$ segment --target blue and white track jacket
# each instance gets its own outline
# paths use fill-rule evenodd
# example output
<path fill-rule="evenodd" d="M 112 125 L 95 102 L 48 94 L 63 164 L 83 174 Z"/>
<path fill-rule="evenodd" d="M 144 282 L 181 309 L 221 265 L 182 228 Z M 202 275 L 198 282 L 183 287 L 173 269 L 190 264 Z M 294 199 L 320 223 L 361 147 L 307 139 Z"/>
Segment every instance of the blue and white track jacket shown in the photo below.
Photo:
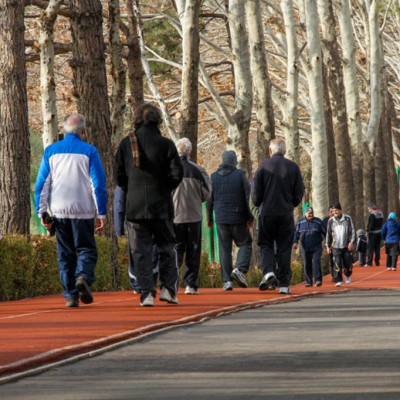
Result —
<path fill-rule="evenodd" d="M 64 140 L 54 143 L 46 148 L 39 169 L 35 189 L 35 200 L 36 210 L 39 217 L 49 208 L 54 216 L 58 218 L 74 218 L 78 219 L 105 218 L 107 206 L 106 179 L 105 174 L 98 151 L 94 146 L 82 141 L 78 135 L 67 133 Z"/>

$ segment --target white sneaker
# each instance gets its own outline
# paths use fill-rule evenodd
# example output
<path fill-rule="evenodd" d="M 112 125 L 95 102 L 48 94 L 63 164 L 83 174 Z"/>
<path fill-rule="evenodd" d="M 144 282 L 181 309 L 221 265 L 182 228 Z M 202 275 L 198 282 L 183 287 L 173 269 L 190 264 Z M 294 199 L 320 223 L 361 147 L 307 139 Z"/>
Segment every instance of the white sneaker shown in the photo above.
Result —
<path fill-rule="evenodd" d="M 232 281 L 228 281 L 224 284 L 223 289 L 223 290 L 228 291 L 232 291 L 233 289 L 233 285 Z"/>
<path fill-rule="evenodd" d="M 389 267 L 385 268 L 389 271 L 391 271 L 391 267 Z"/>
<path fill-rule="evenodd" d="M 338 282 L 334 285 L 337 287 L 342 287 L 343 283 L 342 282 Z"/>
<path fill-rule="evenodd" d="M 154 305 L 154 298 L 151 293 L 147 293 L 149 294 L 142 300 L 141 299 L 140 305 L 143 307 L 153 307 Z"/>
<path fill-rule="evenodd" d="M 167 302 L 171 304 L 178 304 L 179 302 L 176 296 L 172 297 L 168 289 L 164 287 L 161 289 L 160 300 L 160 301 L 164 301 Z"/>
<path fill-rule="evenodd" d="M 346 284 L 350 284 L 351 282 L 351 278 L 349 277 L 345 277 L 345 280 Z"/>
<path fill-rule="evenodd" d="M 279 290 L 279 294 L 291 294 L 291 291 L 289 287 L 280 287 Z"/>
<path fill-rule="evenodd" d="M 186 286 L 185 290 L 185 294 L 191 295 L 195 295 L 200 293 L 199 290 L 200 289 L 195 289 L 195 288 L 190 286 Z"/>
<path fill-rule="evenodd" d="M 231 276 L 231 278 L 236 281 L 239 285 L 239 286 L 243 288 L 247 288 L 248 286 L 245 274 L 241 272 L 238 268 L 236 268 L 232 271 Z"/>

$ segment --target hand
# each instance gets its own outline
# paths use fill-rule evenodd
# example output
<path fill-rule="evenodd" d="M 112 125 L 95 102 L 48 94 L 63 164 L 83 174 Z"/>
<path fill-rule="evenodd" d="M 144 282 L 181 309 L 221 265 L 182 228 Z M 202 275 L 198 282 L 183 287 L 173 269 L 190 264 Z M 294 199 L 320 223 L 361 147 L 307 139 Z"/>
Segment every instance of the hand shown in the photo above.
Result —
<path fill-rule="evenodd" d="M 348 250 L 351 251 L 352 251 L 354 247 L 353 243 L 350 242 L 348 245 Z"/>
<path fill-rule="evenodd" d="M 248 228 L 251 229 L 253 228 L 254 224 L 254 222 L 252 221 L 248 221 L 247 224 Z"/>
<path fill-rule="evenodd" d="M 51 230 L 53 223 L 54 222 L 47 224 L 49 223 L 45 223 L 43 216 L 41 219 L 41 223 L 47 230 Z"/>
<path fill-rule="evenodd" d="M 214 224 L 213 221 L 211 221 L 207 222 L 207 224 L 208 228 L 212 229 Z"/>
<path fill-rule="evenodd" d="M 96 222 L 96 226 L 95 231 L 98 232 L 102 231 L 104 229 L 105 223 L 105 219 L 98 219 L 97 217 L 95 224 Z"/>
<path fill-rule="evenodd" d="M 327 253 L 330 254 L 332 253 L 332 248 L 330 247 L 327 248 Z"/>
<path fill-rule="evenodd" d="M 293 245 L 293 249 L 297 250 L 298 246 L 298 243 L 294 243 Z"/>

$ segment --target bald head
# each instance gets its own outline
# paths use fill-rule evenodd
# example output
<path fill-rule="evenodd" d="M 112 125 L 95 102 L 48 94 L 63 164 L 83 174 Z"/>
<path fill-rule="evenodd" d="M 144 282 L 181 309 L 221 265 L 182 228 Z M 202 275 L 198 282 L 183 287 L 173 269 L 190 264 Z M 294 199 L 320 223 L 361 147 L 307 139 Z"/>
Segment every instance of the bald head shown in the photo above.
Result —
<path fill-rule="evenodd" d="M 64 129 L 66 133 L 78 134 L 79 136 L 85 127 L 85 118 L 80 114 L 76 113 L 67 116 L 64 118 L 63 123 Z"/>

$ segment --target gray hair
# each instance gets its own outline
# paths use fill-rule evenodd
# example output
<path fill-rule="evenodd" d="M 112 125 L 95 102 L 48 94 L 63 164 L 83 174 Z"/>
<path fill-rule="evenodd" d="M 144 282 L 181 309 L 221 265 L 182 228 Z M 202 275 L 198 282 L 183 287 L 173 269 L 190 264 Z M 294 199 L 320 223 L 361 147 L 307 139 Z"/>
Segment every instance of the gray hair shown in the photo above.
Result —
<path fill-rule="evenodd" d="M 63 121 L 63 126 L 66 133 L 79 134 L 82 132 L 85 127 L 85 118 L 82 114 L 74 113 L 76 114 L 71 114 L 66 116 Z"/>
<path fill-rule="evenodd" d="M 181 138 L 176 142 L 176 146 L 178 151 L 179 156 L 189 156 L 190 153 L 192 149 L 192 145 L 191 141 L 187 138 Z"/>
<path fill-rule="evenodd" d="M 272 154 L 279 154 L 284 155 L 286 152 L 286 145 L 283 139 L 272 139 L 270 143 L 269 148 Z"/>

